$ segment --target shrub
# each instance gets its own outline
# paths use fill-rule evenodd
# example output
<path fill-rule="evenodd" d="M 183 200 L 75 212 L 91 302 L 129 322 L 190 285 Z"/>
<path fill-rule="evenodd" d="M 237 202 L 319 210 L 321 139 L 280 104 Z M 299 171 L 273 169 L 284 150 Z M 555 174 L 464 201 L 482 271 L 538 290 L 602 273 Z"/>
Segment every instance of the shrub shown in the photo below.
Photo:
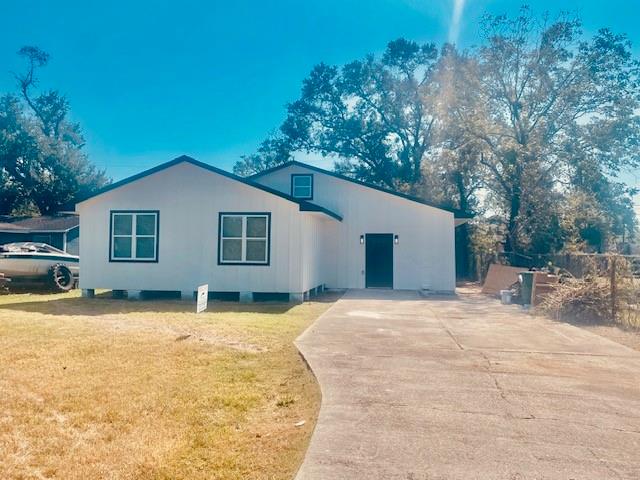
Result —
<path fill-rule="evenodd" d="M 593 260 L 587 265 L 583 278 L 576 278 L 569 275 L 562 278 L 561 282 L 554 291 L 547 295 L 540 305 L 541 310 L 554 316 L 559 319 L 566 319 L 587 322 L 620 324 L 626 327 L 640 328 L 640 280 L 634 278 L 631 274 L 629 262 L 623 257 L 611 256 L 605 266 L 599 265 Z M 615 270 L 612 274 L 613 262 L 615 262 Z"/>

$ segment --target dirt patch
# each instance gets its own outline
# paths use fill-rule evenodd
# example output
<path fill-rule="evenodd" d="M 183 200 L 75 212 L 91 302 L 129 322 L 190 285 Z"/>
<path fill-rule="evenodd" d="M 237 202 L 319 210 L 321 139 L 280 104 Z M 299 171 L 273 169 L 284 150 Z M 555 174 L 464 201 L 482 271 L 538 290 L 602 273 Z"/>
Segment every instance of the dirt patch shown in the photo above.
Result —
<path fill-rule="evenodd" d="M 206 344 L 226 347 L 245 352 L 267 352 L 267 347 L 236 339 L 230 336 L 222 335 L 213 331 L 208 326 L 202 328 L 164 323 L 143 315 L 104 315 L 99 317 L 80 317 L 95 327 L 121 334 L 140 333 L 163 336 L 170 340 L 186 342 L 200 342 Z"/>

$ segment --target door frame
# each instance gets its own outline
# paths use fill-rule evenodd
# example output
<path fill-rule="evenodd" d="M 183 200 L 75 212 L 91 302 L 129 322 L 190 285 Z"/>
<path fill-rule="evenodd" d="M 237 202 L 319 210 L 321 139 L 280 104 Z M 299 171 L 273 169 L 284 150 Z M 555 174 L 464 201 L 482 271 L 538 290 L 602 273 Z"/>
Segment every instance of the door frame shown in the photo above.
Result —
<path fill-rule="evenodd" d="M 390 289 L 394 289 L 395 271 L 395 252 L 394 233 L 380 233 L 370 232 L 364 234 L 365 241 L 364 256 L 364 280 L 365 288 L 369 288 Z M 391 245 L 391 273 L 390 286 L 379 287 L 377 286 L 369 286 L 367 276 L 367 255 L 368 237 L 371 236 L 382 236 L 389 237 Z"/>

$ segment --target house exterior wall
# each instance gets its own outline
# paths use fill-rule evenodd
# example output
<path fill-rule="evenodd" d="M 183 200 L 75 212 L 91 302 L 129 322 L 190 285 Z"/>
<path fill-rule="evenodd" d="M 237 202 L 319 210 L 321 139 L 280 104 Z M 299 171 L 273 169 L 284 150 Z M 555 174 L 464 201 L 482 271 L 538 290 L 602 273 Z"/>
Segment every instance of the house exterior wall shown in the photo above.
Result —
<path fill-rule="evenodd" d="M 297 204 L 234 180 L 187 163 L 180 163 L 88 200 L 78 205 L 82 235 L 80 241 L 80 286 L 84 289 L 104 288 L 122 290 L 195 290 L 198 285 L 208 283 L 210 291 L 303 292 L 303 282 L 317 281 L 320 274 L 315 267 L 320 261 L 316 258 L 311 260 L 312 269 L 307 272 L 302 254 L 303 244 L 306 256 L 313 256 L 310 250 L 316 247 L 317 221 L 314 215 L 300 212 Z M 218 265 L 218 212 L 271 212 L 270 262 L 269 266 L 229 265 Z M 110 214 L 111 210 L 159 210 L 159 246 L 157 263 L 109 262 Z"/>
<path fill-rule="evenodd" d="M 391 233 L 399 236 L 399 243 L 394 246 L 394 289 L 417 289 L 426 288 L 439 291 L 455 291 L 455 260 L 454 213 L 407 200 L 393 195 L 296 165 L 293 165 L 255 178 L 254 181 L 283 192 L 290 193 L 291 185 L 291 174 L 312 173 L 314 178 L 313 202 L 337 213 L 343 217 L 343 221 L 327 227 L 324 233 L 323 257 L 329 286 L 340 288 L 365 288 L 365 245 L 360 245 L 360 236 L 369 233 Z"/>
<path fill-rule="evenodd" d="M 324 214 L 305 213 L 301 223 L 301 256 L 302 292 L 307 291 L 318 286 L 330 282 L 330 278 L 329 273 L 331 269 L 329 264 L 326 260 L 327 251 L 325 248 L 327 238 L 326 231 L 331 225 L 338 222 L 324 218 Z"/>
<path fill-rule="evenodd" d="M 80 231 L 79 226 L 66 232 L 66 252 L 75 255 L 79 255 L 79 239 Z"/>

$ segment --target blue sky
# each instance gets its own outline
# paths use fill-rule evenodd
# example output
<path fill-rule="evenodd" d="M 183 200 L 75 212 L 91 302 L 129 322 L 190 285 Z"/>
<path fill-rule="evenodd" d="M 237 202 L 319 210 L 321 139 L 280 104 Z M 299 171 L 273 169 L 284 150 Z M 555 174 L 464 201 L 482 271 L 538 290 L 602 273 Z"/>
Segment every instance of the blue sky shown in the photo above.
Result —
<path fill-rule="evenodd" d="M 4 0 L 2 8 L 3 28 L 0 32 L 0 92 L 12 90 L 15 82 L 10 72 L 21 69 L 20 59 L 14 54 L 23 44 L 37 45 L 51 54 L 51 63 L 41 74 L 42 87 L 61 89 L 71 101 L 73 118 L 81 123 L 87 139 L 86 149 L 92 160 L 117 180 L 184 153 L 229 170 L 242 153 L 251 153 L 262 139 L 282 122 L 285 104 L 296 99 L 302 80 L 316 62 L 340 64 L 383 49 L 388 41 L 399 37 L 441 43 L 449 37 L 455 0 L 335 0 L 205 1 L 183 0 L 179 2 L 148 1 L 34 0 L 23 2 Z M 559 7 L 580 12 L 588 34 L 605 25 L 630 36 L 636 52 L 640 52 L 640 29 L 637 25 L 640 2 L 627 0 L 539 1 L 528 2 L 534 11 L 558 13 Z M 461 13 L 458 44 L 472 46 L 477 38 L 477 20 L 483 12 L 514 14 L 522 3 L 503 0 L 467 0 Z"/>

